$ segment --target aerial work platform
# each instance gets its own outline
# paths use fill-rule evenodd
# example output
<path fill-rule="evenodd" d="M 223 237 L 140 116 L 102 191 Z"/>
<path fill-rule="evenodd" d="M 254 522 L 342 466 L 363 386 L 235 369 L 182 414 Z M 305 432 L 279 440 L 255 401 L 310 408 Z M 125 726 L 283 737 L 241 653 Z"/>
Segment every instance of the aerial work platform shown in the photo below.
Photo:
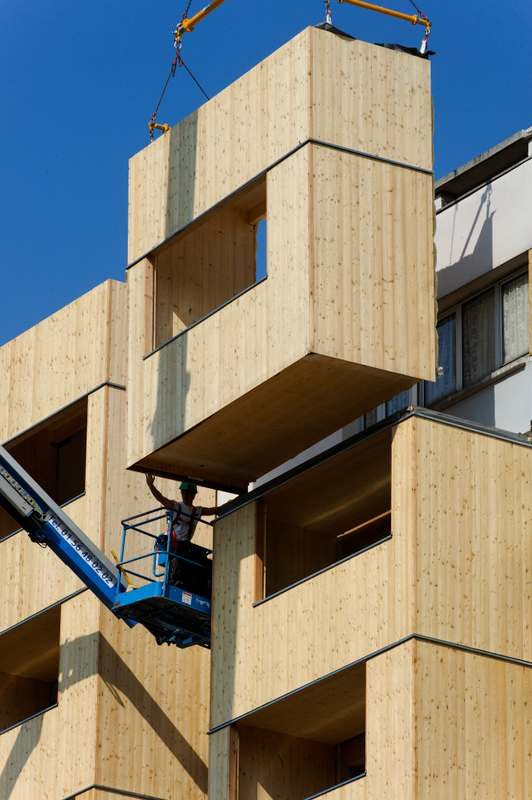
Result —
<path fill-rule="evenodd" d="M 210 617 L 211 551 L 190 544 L 186 557 L 170 552 L 170 536 L 151 532 L 154 524 L 160 529 L 162 520 L 166 523 L 167 515 L 164 509 L 137 516 L 124 522 L 120 560 L 114 565 L 95 544 L 43 490 L 4 448 L 0 446 L 0 505 L 28 532 L 32 542 L 48 547 L 98 598 L 106 607 L 132 627 L 140 623 L 153 634 L 158 644 L 174 644 L 181 648 L 197 644 L 206 647 L 210 645 Z M 131 556 L 131 534 L 141 535 L 141 545 L 135 547 L 135 555 Z M 146 553 L 146 537 L 153 541 Z M 161 549 L 161 535 L 167 542 Z M 135 576 L 138 584 L 133 584 L 130 576 Z"/>
<path fill-rule="evenodd" d="M 128 282 L 130 319 L 128 466 L 138 470 L 201 480 L 210 485 L 237 489 L 420 380 L 435 380 L 436 369 L 433 232 L 432 121 L 429 62 L 417 57 L 310 27 L 134 157 L 130 166 L 129 269 Z"/>

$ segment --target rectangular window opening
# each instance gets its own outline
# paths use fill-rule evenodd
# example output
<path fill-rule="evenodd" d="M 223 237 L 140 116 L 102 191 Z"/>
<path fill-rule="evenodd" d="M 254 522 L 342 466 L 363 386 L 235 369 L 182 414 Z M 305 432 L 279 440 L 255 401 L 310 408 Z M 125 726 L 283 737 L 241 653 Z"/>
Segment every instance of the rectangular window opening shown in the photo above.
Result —
<path fill-rule="evenodd" d="M 456 315 L 452 314 L 440 322 L 437 327 L 438 343 L 438 364 L 440 373 L 435 383 L 425 382 L 425 404 L 429 406 L 456 391 L 457 386 L 456 377 Z"/>
<path fill-rule="evenodd" d="M 528 274 L 523 274 L 518 277 L 503 284 L 502 289 L 503 344 L 502 348 L 503 356 L 503 363 L 506 364 L 526 354 L 529 348 L 528 335 L 528 319 L 529 289 Z"/>
<path fill-rule="evenodd" d="M 5 445 L 8 451 L 56 503 L 63 505 L 84 493 L 85 488 L 87 418 L 88 399 L 84 398 L 43 422 Z M 4 511 L 0 508 L 0 540 L 18 530 L 18 524 Z"/>
<path fill-rule="evenodd" d="M 28 719 L 57 705 L 58 697 L 59 656 L 60 640 L 60 606 L 57 606 L 0 635 L 0 733 L 23 722 Z"/>
<path fill-rule="evenodd" d="M 154 274 L 154 346 L 156 349 L 212 314 L 267 276 L 266 234 L 266 178 L 263 177 L 191 224 L 181 233 L 164 246 L 153 256 Z"/>
<path fill-rule="evenodd" d="M 383 430 L 369 437 L 352 448 L 337 454 L 310 469 L 298 473 L 293 478 L 268 492 L 257 504 L 255 558 L 256 556 L 255 600 L 259 601 L 272 596 L 347 558 L 361 553 L 391 536 L 391 431 Z"/>
<path fill-rule="evenodd" d="M 497 367 L 496 349 L 496 339 L 497 331 L 495 321 L 495 290 L 488 290 L 463 305 L 462 316 L 462 343 L 463 377 L 464 388 L 479 382 Z"/>
<path fill-rule="evenodd" d="M 329 791 L 340 785 L 365 775 L 365 729 L 366 719 L 365 692 L 366 672 L 363 664 L 344 671 L 290 696 L 254 714 L 233 728 L 233 745 L 231 756 L 237 767 L 232 800 L 257 800 L 267 795 L 278 800 L 304 800 Z"/>

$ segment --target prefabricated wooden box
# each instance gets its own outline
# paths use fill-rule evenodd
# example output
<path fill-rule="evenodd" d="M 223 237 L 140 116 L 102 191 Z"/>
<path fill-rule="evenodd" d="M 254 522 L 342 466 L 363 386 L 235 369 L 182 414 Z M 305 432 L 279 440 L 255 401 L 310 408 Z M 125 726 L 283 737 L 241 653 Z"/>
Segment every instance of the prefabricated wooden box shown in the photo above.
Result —
<path fill-rule="evenodd" d="M 9 692 L 9 708 L 4 708 L 0 739 L 0 797 L 12 800 L 103 797 L 126 794 L 204 800 L 207 791 L 209 653 L 203 647 L 185 651 L 158 647 L 154 638 L 139 626 L 132 630 L 114 617 L 58 558 L 29 539 L 6 514 L 0 521 L 0 555 L 4 579 L 0 587 L 0 693 Z M 7 402 L 2 408 L 0 427 L 7 448 L 21 441 L 29 473 L 53 470 L 41 451 L 44 429 L 68 429 L 74 410 L 83 409 L 86 422 L 83 492 L 65 506 L 65 511 L 111 560 L 113 550 L 120 552 L 121 520 L 156 506 L 142 475 L 126 471 L 126 422 L 127 292 L 125 284 L 108 281 L 0 349 Z M 51 614 L 60 616 L 60 631 L 52 643 L 58 654 L 55 667 L 56 697 L 48 707 L 38 691 L 52 678 L 48 630 L 43 621 Z M 197 541 L 207 546 L 211 543 L 210 529 L 199 526 Z M 202 503 L 213 505 L 212 493 L 204 492 Z M 158 484 L 167 495 L 176 490 L 170 485 Z M 25 684 L 23 703 L 18 696 L 29 677 L 34 685 Z M 30 701 L 40 702 L 34 717 Z"/>
<path fill-rule="evenodd" d="M 532 670 L 523 665 L 426 641 L 411 639 L 377 655 L 366 663 L 365 772 L 357 778 L 319 794 L 320 800 L 444 800 L 449 798 L 493 800 L 522 800 L 528 796 L 532 776 L 529 753 L 530 741 L 528 707 L 532 698 Z M 298 770 L 297 756 L 287 760 L 282 735 L 271 736 L 269 750 L 257 753 L 251 770 L 245 775 L 246 762 L 240 763 L 241 744 L 238 727 L 232 726 L 214 733 L 210 738 L 209 796 L 221 800 L 289 800 L 306 797 L 302 790 L 306 779 L 319 769 L 319 760 L 307 758 L 306 764 Z M 248 779 L 266 776 L 259 787 Z M 275 713 L 276 703 L 259 714 Z M 297 716 L 291 726 L 297 727 Z"/>
<path fill-rule="evenodd" d="M 132 160 L 130 190 L 130 248 L 129 465 L 137 469 L 194 477 L 219 485 L 241 486 L 420 379 L 435 379 L 435 343 L 430 74 L 428 61 L 309 28 Z M 267 277 L 255 283 L 253 232 L 257 219 L 264 215 L 267 222 Z"/>
<path fill-rule="evenodd" d="M 248 713 L 308 683 L 376 653 L 409 636 L 417 635 L 531 663 L 532 638 L 525 622 L 530 607 L 530 585 L 532 502 L 532 446 L 524 439 L 498 438 L 437 414 L 428 419 L 421 410 L 402 421 L 358 438 L 329 457 L 319 457 L 310 469 L 299 469 L 257 492 L 257 496 L 216 523 L 214 564 L 211 723 L 215 727 Z M 327 537 L 350 529 L 391 509 L 389 529 L 371 547 L 349 557 L 313 564 L 309 556 L 322 550 Z M 272 593 L 264 590 L 264 572 L 285 570 L 302 566 L 291 585 L 286 581 Z"/>

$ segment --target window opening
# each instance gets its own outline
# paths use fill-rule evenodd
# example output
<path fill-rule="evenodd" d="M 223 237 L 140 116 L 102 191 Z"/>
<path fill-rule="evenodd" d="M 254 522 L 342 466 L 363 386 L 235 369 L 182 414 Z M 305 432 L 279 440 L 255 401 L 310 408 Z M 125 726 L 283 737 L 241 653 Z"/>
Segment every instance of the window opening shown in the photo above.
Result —
<path fill-rule="evenodd" d="M 85 398 L 43 422 L 5 445 L 7 450 L 59 505 L 63 505 L 84 493 L 85 488 L 87 418 L 87 399 Z M 18 524 L 4 511 L 0 508 L 0 540 L 18 530 Z"/>
<path fill-rule="evenodd" d="M 491 373 L 496 367 L 495 291 L 490 290 L 464 304 L 462 312 L 462 343 L 463 377 L 464 388 L 473 385 Z"/>
<path fill-rule="evenodd" d="M 266 277 L 267 273 L 267 221 L 265 216 L 256 223 L 256 257 L 255 261 L 256 265 L 256 281 L 259 281 Z"/>
<path fill-rule="evenodd" d="M 159 347 L 221 308 L 266 275 L 266 181 L 264 177 L 189 225 L 185 230 L 166 244 L 153 256 L 154 274 L 154 347 Z"/>
<path fill-rule="evenodd" d="M 503 346 L 503 360 L 504 364 L 508 363 L 528 352 L 528 276 L 524 274 L 502 285 Z"/>
<path fill-rule="evenodd" d="M 391 535 L 391 432 L 384 429 L 356 446 L 335 455 L 318 465 L 299 473 L 290 480 L 266 494 L 257 505 L 255 556 L 256 560 L 255 581 L 256 600 L 267 598 L 318 572 L 383 541 Z"/>
<path fill-rule="evenodd" d="M 453 314 L 440 322 L 437 327 L 438 341 L 438 363 L 441 373 L 435 383 L 425 382 L 425 403 L 429 405 L 456 391 L 456 315 Z"/>
<path fill-rule="evenodd" d="M 60 640 L 60 606 L 57 606 L 0 635 L 0 733 L 56 705 L 58 698 L 59 652 Z"/>
<path fill-rule="evenodd" d="M 236 726 L 237 753 L 233 753 L 232 761 L 237 771 L 238 800 L 257 800 L 266 794 L 279 800 L 303 800 L 319 793 L 333 790 L 336 786 L 364 775 L 366 758 L 365 749 L 366 706 L 365 696 L 366 668 L 364 664 L 345 670 L 251 715 Z"/>
<path fill-rule="evenodd" d="M 399 393 L 386 403 L 386 416 L 390 416 L 401 411 L 406 409 L 411 403 L 411 390 L 407 389 Z"/>

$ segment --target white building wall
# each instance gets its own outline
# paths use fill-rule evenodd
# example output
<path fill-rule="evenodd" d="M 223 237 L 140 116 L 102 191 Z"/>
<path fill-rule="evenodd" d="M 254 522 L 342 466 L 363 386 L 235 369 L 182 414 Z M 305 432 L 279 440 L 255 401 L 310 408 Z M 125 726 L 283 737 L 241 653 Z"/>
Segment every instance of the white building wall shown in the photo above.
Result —
<path fill-rule="evenodd" d="M 437 255 L 438 297 L 443 297 L 511 259 L 532 249 L 532 158 L 523 163 L 450 206 L 438 212 L 436 237 Z"/>
<path fill-rule="evenodd" d="M 481 424 L 517 433 L 525 433 L 530 430 L 532 423 L 532 359 L 528 359 L 524 369 L 478 392 L 461 402 L 449 407 L 445 412 L 462 418 L 475 421 Z"/>

